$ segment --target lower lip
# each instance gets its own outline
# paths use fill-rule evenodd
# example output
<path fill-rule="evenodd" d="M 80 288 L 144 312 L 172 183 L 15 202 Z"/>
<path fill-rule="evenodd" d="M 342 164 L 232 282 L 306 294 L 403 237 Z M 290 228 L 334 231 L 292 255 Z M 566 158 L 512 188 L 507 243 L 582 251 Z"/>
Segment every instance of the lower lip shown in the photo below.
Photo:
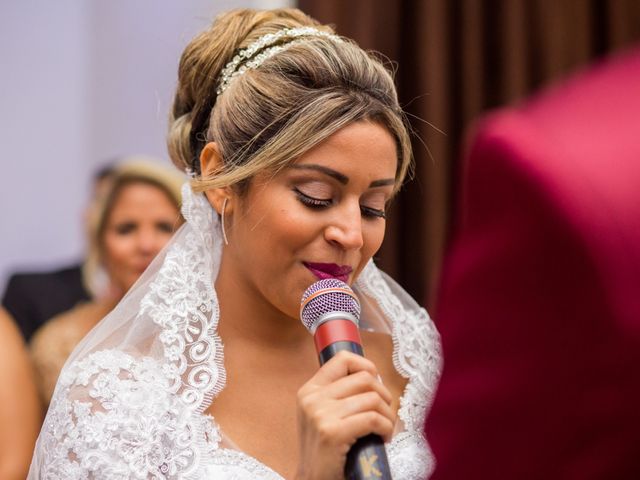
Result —
<path fill-rule="evenodd" d="M 323 271 L 312 268 L 313 267 L 306 266 L 306 268 L 314 274 L 319 280 L 331 278 L 334 278 L 346 283 L 347 283 L 349 276 L 348 274 L 342 275 L 333 275 Z"/>

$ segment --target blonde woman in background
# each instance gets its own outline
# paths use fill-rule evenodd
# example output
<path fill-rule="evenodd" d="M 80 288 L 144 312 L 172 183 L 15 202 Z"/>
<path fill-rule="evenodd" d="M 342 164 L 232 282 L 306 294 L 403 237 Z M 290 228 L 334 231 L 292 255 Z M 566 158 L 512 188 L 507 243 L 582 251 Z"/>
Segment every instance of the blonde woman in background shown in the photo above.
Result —
<path fill-rule="evenodd" d="M 33 450 L 42 418 L 42 414 L 39 404 L 31 366 L 22 336 L 15 323 L 6 310 L 0 307 L 0 480 L 21 480 L 26 477 Z"/>
<path fill-rule="evenodd" d="M 386 441 L 388 458 L 394 480 L 426 479 L 434 463 L 421 430 L 440 369 L 439 337 L 426 312 L 398 285 L 378 269 L 372 259 L 384 239 L 386 206 L 401 186 L 411 165 L 410 140 L 391 74 L 376 57 L 295 9 L 257 11 L 244 9 L 225 13 L 187 46 L 181 58 L 167 144 L 174 164 L 194 177 L 183 189 L 184 224 L 131 290 L 73 354 L 63 370 L 36 449 L 29 478 L 174 479 L 343 479 L 347 453 L 358 438 L 374 433 Z M 361 336 L 367 358 L 343 351 L 319 368 L 313 339 L 299 320 L 300 300 L 309 285 L 330 277 L 351 285 L 362 307 Z"/>
<path fill-rule="evenodd" d="M 69 311 L 56 316 L 36 331 L 30 343 L 31 354 L 35 368 L 38 388 L 43 406 L 48 407 L 59 374 L 69 355 L 82 338 L 114 307 L 171 237 L 174 231 L 182 224 L 183 220 L 179 212 L 181 201 L 180 187 L 185 179 L 177 172 L 148 161 L 126 159 L 114 171 L 111 178 L 96 198 L 90 210 L 88 219 L 89 247 L 88 257 L 83 269 L 84 284 L 93 296 L 92 301 L 81 303 Z"/>

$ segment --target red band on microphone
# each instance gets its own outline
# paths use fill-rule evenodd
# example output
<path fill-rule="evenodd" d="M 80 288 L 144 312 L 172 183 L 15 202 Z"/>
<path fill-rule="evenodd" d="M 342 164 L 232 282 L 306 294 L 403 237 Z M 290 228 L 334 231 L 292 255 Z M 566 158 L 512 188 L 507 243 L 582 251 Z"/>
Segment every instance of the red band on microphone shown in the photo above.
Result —
<path fill-rule="evenodd" d="M 353 323 L 352 321 L 344 319 L 336 319 L 334 320 L 330 320 L 320 325 L 317 329 L 314 335 L 314 340 L 317 352 L 320 352 L 330 344 L 341 341 L 349 341 L 361 345 L 361 341 L 358 326 Z"/>

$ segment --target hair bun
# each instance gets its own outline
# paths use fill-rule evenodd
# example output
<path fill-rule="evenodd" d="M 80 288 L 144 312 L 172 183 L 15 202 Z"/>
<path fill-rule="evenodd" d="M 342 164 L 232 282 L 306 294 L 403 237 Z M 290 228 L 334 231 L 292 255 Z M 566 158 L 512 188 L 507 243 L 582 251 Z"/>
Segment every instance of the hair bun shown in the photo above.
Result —
<path fill-rule="evenodd" d="M 216 89 L 218 79 L 222 70 L 238 51 L 265 34 L 275 32 L 282 29 L 308 25 L 317 25 L 317 22 L 297 9 L 281 9 L 266 11 L 258 11 L 250 9 L 237 9 L 219 15 L 208 29 L 196 36 L 185 49 L 181 57 L 178 72 L 178 84 L 169 121 L 169 129 L 167 141 L 170 156 L 174 164 L 182 170 L 193 168 L 193 163 L 204 144 L 210 115 L 217 98 Z"/>

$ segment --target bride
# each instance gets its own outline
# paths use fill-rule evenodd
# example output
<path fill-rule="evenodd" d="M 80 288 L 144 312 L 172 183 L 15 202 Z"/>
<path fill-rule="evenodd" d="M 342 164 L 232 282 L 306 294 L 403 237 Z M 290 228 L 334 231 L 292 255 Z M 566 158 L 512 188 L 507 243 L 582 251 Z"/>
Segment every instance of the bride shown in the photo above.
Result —
<path fill-rule="evenodd" d="M 377 58 L 293 8 L 270 11 L 235 10 L 218 17 L 210 28 L 190 42 L 182 56 L 167 142 L 175 165 L 190 172 L 193 180 L 183 187 L 183 215 L 187 221 L 114 310 L 85 337 L 63 369 L 35 450 L 29 478 L 248 479 L 343 479 L 346 454 L 357 438 L 373 432 L 384 438 L 394 479 L 425 479 L 434 463 L 421 430 L 441 366 L 439 336 L 427 315 L 398 285 L 378 270 L 372 260 L 385 235 L 385 207 L 404 181 L 411 164 L 410 141 L 391 75 Z M 312 339 L 298 318 L 301 295 L 315 280 L 336 277 L 353 287 L 362 303 L 361 332 L 366 358 L 342 352 L 320 368 Z"/>

